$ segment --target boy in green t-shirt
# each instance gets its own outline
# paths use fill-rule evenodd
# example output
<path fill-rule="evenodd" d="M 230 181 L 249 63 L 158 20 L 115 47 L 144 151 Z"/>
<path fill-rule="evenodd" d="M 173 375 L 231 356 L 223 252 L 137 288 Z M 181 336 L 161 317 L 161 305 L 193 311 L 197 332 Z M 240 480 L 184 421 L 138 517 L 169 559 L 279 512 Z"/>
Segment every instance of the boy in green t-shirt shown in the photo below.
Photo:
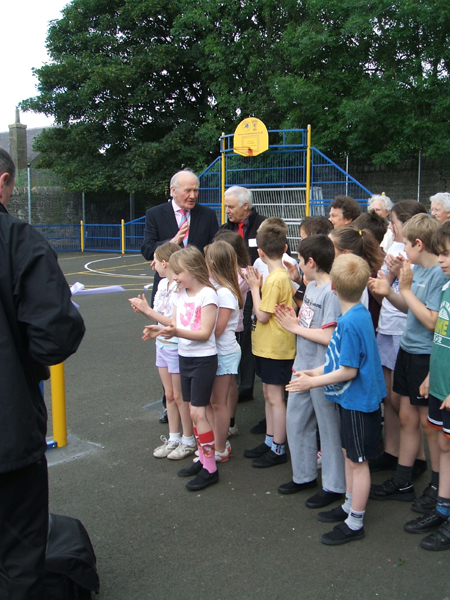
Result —
<path fill-rule="evenodd" d="M 256 328 L 252 335 L 252 351 L 255 358 L 256 374 L 262 379 L 265 402 L 266 424 L 266 440 L 254 449 L 245 450 L 244 457 L 253 458 L 252 467 L 265 468 L 285 463 L 287 459 L 285 450 L 286 442 L 286 404 L 284 400 L 284 389 L 291 379 L 293 362 L 295 355 L 295 335 L 284 330 L 275 320 L 275 306 L 283 303 L 292 307 L 292 290 L 290 278 L 282 262 L 283 255 L 287 248 L 286 227 L 282 219 L 270 218 L 261 225 L 256 236 L 259 256 L 267 266 L 269 273 L 260 293 L 261 279 L 254 267 L 248 267 L 246 277 L 252 295 L 254 311 L 257 321 Z"/>
<path fill-rule="evenodd" d="M 450 280 L 442 289 L 442 293 L 439 314 L 436 324 L 430 362 L 430 372 L 420 388 L 420 393 L 428 398 L 429 405 L 428 412 L 428 425 L 443 433 L 439 437 L 440 459 L 439 458 L 440 474 L 436 507 L 434 511 L 407 523 L 404 528 L 407 532 L 421 534 L 436 530 L 420 541 L 420 546 L 425 549 L 437 551 L 450 549 L 450 371 L 448 367 L 450 360 Z M 433 242 L 435 250 L 438 255 L 438 262 L 444 274 L 450 277 L 450 222 L 446 222 L 434 235 Z"/>

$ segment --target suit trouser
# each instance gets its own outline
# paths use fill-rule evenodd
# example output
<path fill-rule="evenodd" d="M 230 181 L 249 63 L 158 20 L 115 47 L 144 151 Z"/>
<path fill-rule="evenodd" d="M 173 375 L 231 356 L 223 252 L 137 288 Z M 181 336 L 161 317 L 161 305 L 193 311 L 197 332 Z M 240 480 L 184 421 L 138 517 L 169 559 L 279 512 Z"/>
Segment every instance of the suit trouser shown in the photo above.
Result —
<path fill-rule="evenodd" d="M 251 340 L 252 330 L 252 320 L 251 320 L 253 305 L 251 294 L 248 292 L 246 301 L 244 305 L 243 318 L 243 330 L 240 334 L 239 341 L 242 353 L 239 368 L 238 380 L 239 394 L 246 396 L 252 396 L 253 392 L 255 375 L 255 368 L 254 357 L 252 353 L 252 344 Z"/>
<path fill-rule="evenodd" d="M 326 399 L 322 388 L 314 388 L 307 392 L 289 393 L 287 409 L 287 434 L 293 471 L 293 482 L 298 483 L 310 482 L 317 478 L 317 441 L 316 430 L 318 425 L 321 442 L 322 462 L 322 487 L 329 491 L 341 493 L 345 492 L 345 470 L 343 453 L 341 448 L 340 421 L 339 411 L 336 404 Z"/>
<path fill-rule="evenodd" d="M 48 480 L 47 463 L 45 455 L 41 460 L 22 469 L 0 474 L 0 599 L 5 600 L 41 600 L 45 599 L 44 582 L 44 570 L 48 528 Z"/>

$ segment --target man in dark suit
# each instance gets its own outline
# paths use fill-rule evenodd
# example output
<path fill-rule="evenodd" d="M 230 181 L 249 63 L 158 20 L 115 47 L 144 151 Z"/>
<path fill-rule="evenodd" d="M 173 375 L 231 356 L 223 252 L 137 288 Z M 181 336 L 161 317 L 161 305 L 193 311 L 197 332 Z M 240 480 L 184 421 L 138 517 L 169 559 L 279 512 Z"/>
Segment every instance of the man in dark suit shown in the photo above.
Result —
<path fill-rule="evenodd" d="M 252 265 L 258 257 L 256 238 L 256 233 L 259 227 L 266 217 L 258 213 L 252 206 L 252 193 L 249 189 L 235 185 L 225 191 L 225 208 L 228 220 L 221 228 L 237 232 L 245 241 Z M 239 402 L 253 399 L 253 392 L 255 373 L 254 360 L 252 352 L 251 339 L 252 324 L 251 319 L 253 304 L 251 295 L 248 293 L 244 308 L 244 329 L 241 335 L 240 340 L 242 355 L 239 371 Z"/>
<path fill-rule="evenodd" d="M 152 261 L 154 257 L 154 252 L 156 248 L 166 242 L 172 242 L 181 246 L 186 246 L 189 242 L 203 252 L 203 248 L 211 242 L 219 227 L 215 212 L 210 208 L 197 203 L 199 191 L 199 180 L 191 170 L 184 170 L 176 173 L 172 178 L 170 184 L 170 189 L 172 200 L 147 210 L 144 234 L 144 243 L 141 248 L 141 252 L 146 260 Z M 159 274 L 155 272 L 151 304 L 153 306 L 154 297 L 160 280 Z M 159 418 L 161 423 L 168 423 L 166 409 Z M 162 401 L 165 407 L 165 395 Z"/>
<path fill-rule="evenodd" d="M 144 235 L 144 242 L 140 250 L 146 260 L 153 260 L 154 252 L 157 247 L 169 241 L 184 247 L 188 243 L 193 245 L 203 252 L 203 248 L 211 242 L 219 227 L 215 213 L 211 208 L 197 204 L 199 189 L 199 180 L 191 170 L 183 170 L 173 176 L 170 183 L 170 189 L 172 200 L 147 210 Z M 152 303 L 160 278 L 155 272 L 152 299 Z"/>

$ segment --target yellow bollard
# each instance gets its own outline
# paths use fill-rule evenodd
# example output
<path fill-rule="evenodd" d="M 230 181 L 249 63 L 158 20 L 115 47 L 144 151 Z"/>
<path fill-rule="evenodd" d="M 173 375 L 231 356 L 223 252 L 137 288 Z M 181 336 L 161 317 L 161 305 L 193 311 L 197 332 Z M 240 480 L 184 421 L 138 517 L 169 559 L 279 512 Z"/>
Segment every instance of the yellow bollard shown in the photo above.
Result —
<path fill-rule="evenodd" d="M 66 404 L 65 391 L 65 386 L 64 363 L 62 363 L 50 367 L 51 375 L 51 390 L 52 404 L 53 426 L 53 438 L 56 443 L 58 448 L 67 446 Z"/>
<path fill-rule="evenodd" d="M 121 253 L 124 254 L 125 254 L 125 223 L 123 218 L 121 221 Z"/>
<path fill-rule="evenodd" d="M 80 240 L 81 252 L 84 252 L 84 225 L 83 221 L 80 221 Z"/>

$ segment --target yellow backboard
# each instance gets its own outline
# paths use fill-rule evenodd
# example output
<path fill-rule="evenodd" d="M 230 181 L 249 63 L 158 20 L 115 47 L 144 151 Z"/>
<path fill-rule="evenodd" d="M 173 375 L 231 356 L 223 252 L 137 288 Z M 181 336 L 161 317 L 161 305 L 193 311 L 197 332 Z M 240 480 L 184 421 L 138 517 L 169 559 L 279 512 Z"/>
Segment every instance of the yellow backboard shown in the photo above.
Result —
<path fill-rule="evenodd" d="M 266 127 L 263 122 L 256 118 L 252 117 L 244 120 L 238 125 L 234 133 L 233 146 L 233 150 L 234 152 L 243 156 L 255 156 L 268 150 L 269 146 L 268 132 Z"/>

